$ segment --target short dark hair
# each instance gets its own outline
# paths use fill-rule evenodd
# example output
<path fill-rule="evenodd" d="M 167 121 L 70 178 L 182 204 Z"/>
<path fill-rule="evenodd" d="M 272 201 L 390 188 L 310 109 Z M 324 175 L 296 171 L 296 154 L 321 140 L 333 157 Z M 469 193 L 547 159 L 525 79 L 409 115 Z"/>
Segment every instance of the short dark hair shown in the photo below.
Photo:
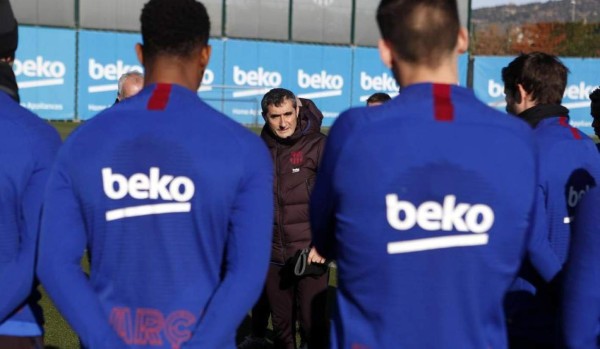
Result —
<path fill-rule="evenodd" d="M 521 54 L 516 58 L 506 67 L 502 69 L 502 77 L 504 84 L 506 93 L 519 102 L 521 97 L 518 94 L 518 89 L 517 85 L 521 84 L 526 91 L 532 95 L 532 99 L 539 104 L 561 104 L 567 82 L 568 68 L 555 56 L 541 52 L 534 52 L 526 54 Z"/>
<path fill-rule="evenodd" d="M 401 60 L 411 63 L 423 64 L 433 68 L 439 66 L 443 57 L 453 51 L 457 43 L 457 38 L 460 27 L 460 23 L 456 0 L 382 0 L 377 11 L 377 20 L 382 38 L 388 42 Z"/>
<path fill-rule="evenodd" d="M 205 7 L 202 3 L 194 0 L 150 0 L 143 8 L 140 19 L 143 42 L 143 51 L 145 58 L 150 59 L 161 54 L 184 57 L 188 57 L 198 46 L 203 47 L 207 45 L 210 33 L 210 20 Z"/>
<path fill-rule="evenodd" d="M 366 100 L 367 104 L 367 105 L 373 103 L 384 103 L 392 99 L 391 98 L 387 93 L 386 93 L 378 92 L 373 94 Z"/>
<path fill-rule="evenodd" d="M 268 106 L 273 105 L 278 107 L 282 105 L 286 100 L 291 100 L 293 108 L 297 108 L 297 102 L 295 94 L 291 91 L 283 88 L 273 88 L 263 96 L 261 103 L 262 115 L 265 117 L 268 111 Z"/>
<path fill-rule="evenodd" d="M 590 93 L 589 97 L 591 101 L 591 115 L 596 118 L 600 118 L 600 87 L 597 87 L 595 90 Z"/>

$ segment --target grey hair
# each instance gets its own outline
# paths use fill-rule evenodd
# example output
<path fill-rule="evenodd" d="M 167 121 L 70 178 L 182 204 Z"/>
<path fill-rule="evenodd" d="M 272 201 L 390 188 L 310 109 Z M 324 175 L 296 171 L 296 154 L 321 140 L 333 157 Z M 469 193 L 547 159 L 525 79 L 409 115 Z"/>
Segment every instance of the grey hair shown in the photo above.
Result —
<path fill-rule="evenodd" d="M 134 77 L 138 77 L 142 79 L 143 81 L 144 76 L 142 73 L 136 70 L 132 70 L 122 75 L 121 76 L 118 81 L 118 96 L 122 97 L 123 95 L 123 86 L 125 82 L 126 79 L 133 76 Z"/>

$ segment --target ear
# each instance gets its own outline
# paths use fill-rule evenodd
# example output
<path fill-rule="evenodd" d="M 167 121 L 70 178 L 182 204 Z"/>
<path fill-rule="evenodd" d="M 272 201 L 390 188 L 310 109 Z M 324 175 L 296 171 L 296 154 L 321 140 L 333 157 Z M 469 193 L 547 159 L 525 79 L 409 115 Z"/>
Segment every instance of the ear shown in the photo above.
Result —
<path fill-rule="evenodd" d="M 459 30 L 458 34 L 457 43 L 456 49 L 459 55 L 464 53 L 467 52 L 469 44 L 469 35 L 467 29 L 463 27 L 462 26 Z"/>
<path fill-rule="evenodd" d="M 143 48 L 142 44 L 138 43 L 135 46 L 136 55 L 138 60 L 142 66 L 144 65 Z"/>
<path fill-rule="evenodd" d="M 532 95 L 524 89 L 523 85 L 521 84 L 517 84 L 517 90 L 519 94 L 520 100 L 519 102 L 524 101 L 526 101 L 533 102 Z"/>
<path fill-rule="evenodd" d="M 203 47 L 202 48 L 200 52 L 200 60 L 201 70 L 205 70 L 209 63 L 212 52 L 212 48 L 211 45 L 207 45 Z"/>
<path fill-rule="evenodd" d="M 388 42 L 383 39 L 380 38 L 378 42 L 378 47 L 380 55 L 380 57 L 382 61 L 388 68 L 392 68 L 393 62 L 393 52 Z"/>

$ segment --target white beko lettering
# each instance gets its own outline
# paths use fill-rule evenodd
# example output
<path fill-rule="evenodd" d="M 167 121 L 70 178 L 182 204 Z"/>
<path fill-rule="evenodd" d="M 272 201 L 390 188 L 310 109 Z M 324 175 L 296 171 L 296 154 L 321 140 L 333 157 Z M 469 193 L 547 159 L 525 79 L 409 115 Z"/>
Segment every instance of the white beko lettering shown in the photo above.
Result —
<path fill-rule="evenodd" d="M 278 87 L 282 82 L 282 75 L 277 72 L 271 72 L 266 70 L 262 67 L 260 67 L 256 70 L 252 70 L 244 71 L 237 65 L 233 67 L 233 75 L 234 83 L 239 86 L 264 87 Z"/>
<path fill-rule="evenodd" d="M 161 175 L 159 167 L 151 167 L 147 176 L 145 173 L 135 173 L 128 178 L 121 174 L 117 173 L 113 173 L 112 168 L 103 168 L 102 173 L 103 189 L 106 196 L 113 200 L 119 200 L 124 198 L 128 195 L 132 198 L 137 200 L 152 199 L 160 199 L 164 201 L 176 201 L 173 203 L 163 203 L 152 205 L 146 205 L 127 207 L 106 212 L 106 218 L 108 221 L 123 218 L 154 214 L 158 214 L 180 212 L 189 212 L 191 209 L 190 201 L 194 195 L 195 191 L 195 187 L 193 181 L 187 177 L 181 176 L 176 177 L 172 175 L 165 174 Z"/>
<path fill-rule="evenodd" d="M 298 83 L 299 87 L 306 89 L 307 88 L 318 89 L 339 90 L 343 88 L 344 84 L 344 80 L 342 76 L 333 74 L 328 74 L 327 71 L 323 70 L 318 74 L 307 74 L 304 70 L 300 69 L 298 72 Z"/>
<path fill-rule="evenodd" d="M 405 241 L 393 242 L 388 244 L 388 253 L 392 254 L 412 252 L 443 248 L 463 246 L 473 246 L 487 244 L 489 238 L 487 233 L 493 225 L 495 217 L 493 211 L 489 206 L 482 204 L 457 203 L 455 195 L 446 195 L 442 204 L 434 201 L 424 202 L 417 207 L 409 201 L 398 200 L 398 194 L 387 194 L 386 199 L 386 218 L 392 228 L 402 231 L 410 230 L 416 226 L 427 231 L 455 231 L 473 234 L 438 237 Z"/>
<path fill-rule="evenodd" d="M 111 81 L 116 81 L 124 74 L 128 72 L 136 70 L 136 71 L 143 72 L 143 67 L 136 65 L 127 65 L 121 60 L 117 60 L 117 63 L 102 64 L 97 62 L 94 58 L 90 58 L 88 62 L 88 72 L 91 79 L 96 80 L 100 80 L 105 79 Z"/>
<path fill-rule="evenodd" d="M 399 86 L 391 75 L 387 73 L 383 73 L 382 75 L 378 76 L 371 76 L 365 72 L 360 72 L 360 85 L 362 90 L 366 91 L 391 92 L 399 92 Z"/>
<path fill-rule="evenodd" d="M 56 79 L 65 77 L 66 71 L 66 66 L 63 62 L 46 60 L 43 56 L 38 56 L 33 60 L 23 60 L 15 59 L 13 63 L 13 69 L 16 76 L 24 75 L 23 76 L 39 78 L 54 78 Z"/>
<path fill-rule="evenodd" d="M 583 190 L 579 190 L 572 186 L 569 187 L 567 202 L 569 208 L 574 209 L 585 194 L 589 191 L 590 187 L 588 184 Z M 563 218 L 563 224 L 569 224 L 575 221 L 574 216 L 568 216 Z"/>

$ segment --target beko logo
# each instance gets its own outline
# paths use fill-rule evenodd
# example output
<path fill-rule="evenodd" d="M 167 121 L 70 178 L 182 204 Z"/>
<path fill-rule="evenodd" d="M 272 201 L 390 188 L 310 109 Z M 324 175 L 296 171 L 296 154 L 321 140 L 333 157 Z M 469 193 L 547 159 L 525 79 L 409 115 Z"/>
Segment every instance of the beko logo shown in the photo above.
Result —
<path fill-rule="evenodd" d="M 442 203 L 434 201 L 427 201 L 422 203 L 417 207 L 409 201 L 400 200 L 397 194 L 387 194 L 386 199 L 386 215 L 389 225 L 396 230 L 404 231 L 411 230 L 416 226 L 427 231 L 455 231 L 475 234 L 453 235 L 423 239 L 395 242 L 388 244 L 388 253 L 393 254 L 462 246 L 486 245 L 489 239 L 487 232 L 492 228 L 495 218 L 494 212 L 488 205 L 482 204 L 457 203 L 456 195 L 446 195 Z"/>
<path fill-rule="evenodd" d="M 190 200 L 194 197 L 195 187 L 193 182 L 190 178 L 183 176 L 176 176 L 165 174 L 161 175 L 159 167 L 150 167 L 149 174 L 141 173 L 132 174 L 129 178 L 119 173 L 113 173 L 112 168 L 102 168 L 102 175 L 103 189 L 105 194 L 109 199 L 116 200 L 120 200 L 129 195 L 132 199 L 141 200 L 150 199 L 168 201 L 157 204 L 136 206 L 128 207 L 112 210 L 106 212 L 106 220 L 110 221 L 124 218 L 140 216 L 181 212 L 190 212 L 191 208 Z"/>
<path fill-rule="evenodd" d="M 16 76 L 24 76 L 30 78 L 37 78 L 36 80 L 32 80 L 19 82 L 19 88 L 31 88 L 36 87 L 60 85 L 64 84 L 64 78 L 66 74 L 66 67 L 64 62 L 47 60 L 42 56 L 38 56 L 34 59 L 21 60 L 17 59 L 14 60 L 13 69 Z"/>
<path fill-rule="evenodd" d="M 312 99 L 341 96 L 343 93 L 342 89 L 344 86 L 344 79 L 341 75 L 331 74 L 324 70 L 316 73 L 309 73 L 299 68 L 297 76 L 297 82 L 299 87 L 303 89 L 307 89 L 322 90 L 317 92 L 311 92 L 300 94 L 299 97 Z"/>
<path fill-rule="evenodd" d="M 257 70 L 243 70 L 237 65 L 233 67 L 233 81 L 235 85 L 254 88 L 251 89 L 233 92 L 233 98 L 256 96 L 259 96 L 264 94 L 272 88 L 279 87 L 282 82 L 282 75 L 278 72 L 270 71 L 266 70 L 262 67 L 258 67 Z"/>
<path fill-rule="evenodd" d="M 142 72 L 143 68 L 138 65 L 127 65 L 121 60 L 117 60 L 116 63 L 102 64 L 97 61 L 93 58 L 88 59 L 88 74 L 91 79 L 95 81 L 107 80 L 112 82 L 108 84 L 94 85 L 88 87 L 88 93 L 96 93 L 114 91 L 118 90 L 117 82 L 120 77 L 127 72 L 134 71 Z"/>
<path fill-rule="evenodd" d="M 384 73 L 380 75 L 372 76 L 365 72 L 361 70 L 360 77 L 360 87 L 364 92 L 368 92 L 368 94 L 360 96 L 360 101 L 365 102 L 369 98 L 373 91 L 386 93 L 393 97 L 397 95 L 400 88 L 393 77 L 389 74 L 384 72 Z"/>

